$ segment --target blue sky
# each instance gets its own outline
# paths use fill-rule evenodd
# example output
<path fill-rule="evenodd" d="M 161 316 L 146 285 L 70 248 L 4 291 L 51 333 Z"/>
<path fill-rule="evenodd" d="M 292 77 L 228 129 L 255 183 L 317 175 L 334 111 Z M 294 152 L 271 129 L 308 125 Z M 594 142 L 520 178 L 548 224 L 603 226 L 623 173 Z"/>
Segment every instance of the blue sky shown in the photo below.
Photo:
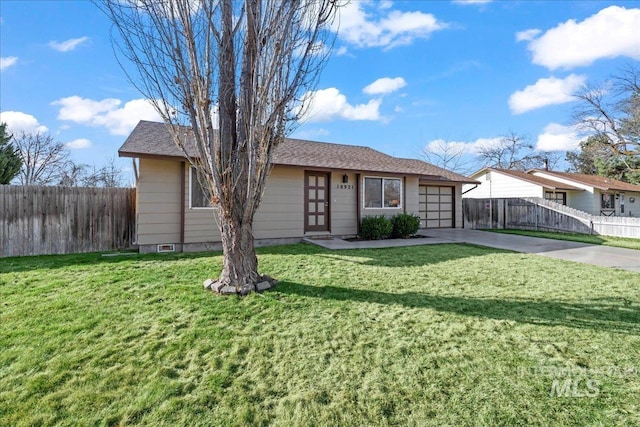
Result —
<path fill-rule="evenodd" d="M 419 157 L 423 148 L 450 145 L 464 148 L 471 156 L 479 146 L 491 144 L 510 130 L 527 137 L 542 149 L 563 151 L 575 147 L 580 137 L 571 125 L 572 97 L 584 84 L 599 85 L 626 63 L 640 63 L 640 1 L 482 1 L 353 1 L 341 11 L 335 50 L 316 88 L 310 117 L 292 136 L 306 139 L 368 146 L 396 156 Z M 114 155 L 138 119 L 157 120 L 157 114 L 127 80 L 116 60 L 110 44 L 110 25 L 105 16 L 89 1 L 27 1 L 1 0 L 0 5 L 0 117 L 12 130 L 47 131 L 70 148 L 75 162 L 99 166 Z M 124 168 L 129 168 L 130 160 L 119 160 Z"/>

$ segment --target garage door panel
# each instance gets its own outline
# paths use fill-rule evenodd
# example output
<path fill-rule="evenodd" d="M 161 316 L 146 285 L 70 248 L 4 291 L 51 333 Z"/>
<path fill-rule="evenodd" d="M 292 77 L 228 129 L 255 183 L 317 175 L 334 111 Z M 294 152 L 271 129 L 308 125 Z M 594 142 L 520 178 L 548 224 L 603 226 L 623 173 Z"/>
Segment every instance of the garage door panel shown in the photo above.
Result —
<path fill-rule="evenodd" d="M 440 193 L 439 187 L 427 186 L 426 189 L 426 194 L 436 194 L 436 195 Z"/>
<path fill-rule="evenodd" d="M 453 187 L 441 186 L 419 186 L 419 214 L 421 227 L 426 228 L 449 228 L 453 226 L 454 212 L 454 208 Z"/>
<path fill-rule="evenodd" d="M 427 203 L 436 203 L 436 204 L 440 203 L 440 196 L 438 195 L 427 195 L 427 200 L 426 198 Z"/>

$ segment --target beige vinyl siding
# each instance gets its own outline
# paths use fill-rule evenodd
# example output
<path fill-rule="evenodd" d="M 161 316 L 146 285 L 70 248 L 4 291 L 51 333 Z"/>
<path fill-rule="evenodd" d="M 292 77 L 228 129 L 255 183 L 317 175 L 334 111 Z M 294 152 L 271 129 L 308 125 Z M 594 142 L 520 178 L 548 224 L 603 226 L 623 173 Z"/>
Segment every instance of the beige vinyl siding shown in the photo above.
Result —
<path fill-rule="evenodd" d="M 258 239 L 300 237 L 304 235 L 304 214 L 303 210 L 304 198 L 303 190 L 304 182 L 304 169 L 280 167 L 276 166 L 272 170 L 267 182 L 261 204 L 254 218 L 254 237 Z"/>
<path fill-rule="evenodd" d="M 454 195 L 455 199 L 455 207 L 454 205 L 455 213 L 454 211 L 455 217 L 455 228 L 463 228 L 463 220 L 462 197 L 462 184 L 455 184 L 455 191 Z"/>
<path fill-rule="evenodd" d="M 418 197 L 419 189 L 419 179 L 416 177 L 406 177 L 406 188 L 404 192 L 405 196 L 405 212 L 409 214 L 418 215 L 419 211 Z"/>
<path fill-rule="evenodd" d="M 180 237 L 180 176 L 181 166 L 180 162 L 158 160 L 140 159 L 140 173 L 137 185 L 137 226 L 138 244 L 143 245 L 148 244 L 179 243 Z"/>
<path fill-rule="evenodd" d="M 191 192 L 190 183 L 190 165 L 187 164 L 185 168 L 185 189 L 184 193 L 185 198 L 184 202 L 185 210 L 184 243 L 194 243 L 217 242 L 221 240 L 215 216 L 215 212 L 214 208 L 190 208 L 190 196 Z M 194 179 L 193 184 L 198 185 L 197 180 Z"/>
<path fill-rule="evenodd" d="M 497 198 L 520 197 L 544 197 L 544 191 L 541 185 L 530 183 L 501 173 L 496 171 L 488 171 L 479 176 L 472 177 L 482 183 L 475 188 L 469 184 L 465 185 L 465 190 L 474 188 L 463 195 L 466 198 Z"/>
<path fill-rule="evenodd" d="M 296 237 L 303 236 L 303 171 L 299 169 L 274 167 L 267 181 L 261 204 L 254 218 L 253 228 L 254 238 L 259 239 Z M 215 208 L 189 208 L 188 202 L 189 192 L 189 180 L 187 175 L 185 182 L 186 188 L 185 195 L 185 243 L 219 242 L 221 240 L 215 217 Z"/>
<path fill-rule="evenodd" d="M 357 234 L 357 196 L 358 186 L 356 182 L 356 173 L 347 173 L 348 183 L 343 183 L 343 177 L 345 173 L 339 172 L 333 172 L 331 175 L 330 191 L 331 199 L 331 234 L 339 236 L 352 235 Z"/>
<path fill-rule="evenodd" d="M 180 243 L 181 174 L 183 165 L 180 161 L 146 159 L 140 159 L 140 179 L 138 183 L 138 237 L 140 245 L 152 245 L 166 243 Z M 262 201 L 254 219 L 254 238 L 259 239 L 298 238 L 304 237 L 304 168 L 275 166 L 269 176 Z M 399 178 L 403 183 L 401 208 L 365 209 L 360 205 L 361 216 L 382 214 L 388 216 L 401 212 L 418 213 L 418 195 L 419 181 L 417 177 L 405 177 L 389 174 L 376 174 L 360 173 L 360 183 L 356 182 L 356 172 L 347 173 L 348 183 L 343 183 L 344 171 L 332 171 L 330 185 L 331 207 L 331 234 L 338 236 L 355 235 L 357 231 L 358 200 L 362 203 L 363 194 L 358 198 L 356 193 L 362 190 L 364 176 Z M 220 238 L 213 208 L 189 208 L 189 166 L 184 167 L 184 244 L 218 242 Z M 456 227 L 461 223 L 460 185 L 456 186 Z"/>

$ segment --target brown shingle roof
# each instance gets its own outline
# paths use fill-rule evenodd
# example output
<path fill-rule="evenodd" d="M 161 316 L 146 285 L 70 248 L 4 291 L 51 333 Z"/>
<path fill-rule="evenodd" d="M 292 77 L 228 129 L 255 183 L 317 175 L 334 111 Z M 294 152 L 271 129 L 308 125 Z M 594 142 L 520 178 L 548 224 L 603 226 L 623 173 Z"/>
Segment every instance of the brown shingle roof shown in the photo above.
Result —
<path fill-rule="evenodd" d="M 640 185 L 636 185 L 605 177 L 600 176 L 574 173 L 551 171 L 536 169 L 527 172 L 537 172 L 559 177 L 581 184 L 590 186 L 598 189 L 608 191 L 606 190 L 629 191 L 640 192 Z"/>
<path fill-rule="evenodd" d="M 381 172 L 422 176 L 442 180 L 467 183 L 477 183 L 474 180 L 416 159 L 405 159 L 393 157 L 368 147 L 308 141 L 286 138 L 277 148 L 274 153 L 272 164 L 370 172 Z M 156 122 L 140 121 L 126 140 L 118 152 L 121 157 L 169 157 L 184 158 L 183 154 L 173 141 L 165 124 Z M 191 156 L 195 155 L 192 144 L 188 143 L 188 128 L 185 128 L 186 151 Z"/>
<path fill-rule="evenodd" d="M 521 171 L 495 168 L 486 168 L 481 171 L 495 171 L 524 181 L 543 186 L 545 188 L 556 190 L 584 190 L 581 188 L 549 179 L 526 173 Z"/>

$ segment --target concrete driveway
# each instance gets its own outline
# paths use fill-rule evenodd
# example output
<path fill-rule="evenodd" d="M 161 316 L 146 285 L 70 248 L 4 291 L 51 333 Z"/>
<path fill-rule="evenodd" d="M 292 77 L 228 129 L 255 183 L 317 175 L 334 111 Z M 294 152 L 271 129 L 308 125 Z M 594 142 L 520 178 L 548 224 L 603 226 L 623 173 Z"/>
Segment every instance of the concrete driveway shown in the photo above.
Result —
<path fill-rule="evenodd" d="M 446 241 L 473 244 L 525 253 L 536 254 L 553 258 L 627 270 L 636 272 L 640 272 L 640 251 L 636 250 L 559 240 L 514 235 L 467 229 L 429 229 L 420 231 L 420 234 Z"/>

